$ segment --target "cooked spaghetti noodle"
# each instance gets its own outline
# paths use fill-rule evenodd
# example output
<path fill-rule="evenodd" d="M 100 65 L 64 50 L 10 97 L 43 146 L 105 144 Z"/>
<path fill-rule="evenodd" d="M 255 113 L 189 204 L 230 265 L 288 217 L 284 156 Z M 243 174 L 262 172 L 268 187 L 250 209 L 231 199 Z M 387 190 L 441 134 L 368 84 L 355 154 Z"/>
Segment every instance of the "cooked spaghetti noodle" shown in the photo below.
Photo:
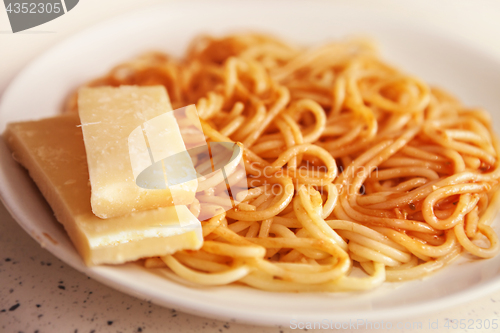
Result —
<path fill-rule="evenodd" d="M 116 67 L 88 85 L 165 85 L 174 108 L 196 104 L 207 140 L 241 142 L 244 147 L 244 157 L 250 188 L 248 194 L 238 207 L 202 222 L 205 242 L 200 251 L 184 251 L 161 258 L 150 258 L 145 261 L 146 267 L 168 267 L 184 279 L 203 285 L 220 285 L 239 283 L 270 291 L 339 291 L 372 289 L 387 281 L 401 281 L 424 277 L 446 265 L 462 253 L 469 253 L 480 258 L 491 258 L 500 252 L 498 237 L 491 226 L 499 206 L 498 181 L 500 177 L 499 144 L 493 132 L 489 116 L 484 110 L 465 107 L 448 94 L 394 68 L 381 61 L 371 43 L 358 40 L 333 43 L 312 49 L 295 48 L 268 36 L 248 34 L 223 38 L 201 37 L 193 42 L 184 59 L 177 60 L 160 53 L 150 53 Z M 195 215 L 206 209 L 218 212 L 217 199 L 206 206 L 197 201 L 190 206 Z M 351 274 L 353 267 L 361 267 L 366 276 Z M 205 190 L 205 197 L 216 196 L 217 188 Z M 74 95 L 68 102 L 67 109 L 76 110 Z"/>

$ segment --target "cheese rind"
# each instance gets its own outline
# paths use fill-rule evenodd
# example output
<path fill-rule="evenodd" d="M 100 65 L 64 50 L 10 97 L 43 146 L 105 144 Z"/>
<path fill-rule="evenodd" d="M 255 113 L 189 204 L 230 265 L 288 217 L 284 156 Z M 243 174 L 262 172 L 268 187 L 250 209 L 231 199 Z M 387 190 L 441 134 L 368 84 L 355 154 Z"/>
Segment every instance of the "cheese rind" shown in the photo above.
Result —
<path fill-rule="evenodd" d="M 84 138 L 92 190 L 91 197 L 91 206 L 95 215 L 102 218 L 118 217 L 135 212 L 173 205 L 172 195 L 175 197 L 175 204 L 186 205 L 193 201 L 197 186 L 196 180 L 171 189 L 166 186 L 163 188 L 147 189 L 137 186 L 136 181 L 137 174 L 148 160 L 152 163 L 162 158 L 163 154 L 171 150 L 175 152 L 186 150 L 174 117 L 170 114 L 172 110 L 165 88 L 161 86 L 140 87 L 136 86 L 122 86 L 117 88 L 111 87 L 81 88 L 78 94 L 78 107 Z M 143 125 L 153 152 L 154 161 L 149 160 L 149 155 L 145 150 L 145 142 L 139 129 Z M 156 130 L 151 132 L 148 126 L 154 118 L 164 120 Z M 163 147 L 159 151 L 156 147 Z"/>
<path fill-rule="evenodd" d="M 160 256 L 173 253 L 179 250 L 188 249 L 194 250 L 200 248 L 203 241 L 200 222 L 190 212 L 186 206 L 166 207 L 136 213 L 116 218 L 100 219 L 93 214 L 90 203 L 91 192 L 84 143 L 77 115 L 66 115 L 37 121 L 8 124 L 4 137 L 16 158 L 29 172 L 53 210 L 58 221 L 62 223 L 76 248 L 87 265 L 106 264 L 117 264 L 145 257 Z M 178 221 L 183 221 L 182 227 Z"/>

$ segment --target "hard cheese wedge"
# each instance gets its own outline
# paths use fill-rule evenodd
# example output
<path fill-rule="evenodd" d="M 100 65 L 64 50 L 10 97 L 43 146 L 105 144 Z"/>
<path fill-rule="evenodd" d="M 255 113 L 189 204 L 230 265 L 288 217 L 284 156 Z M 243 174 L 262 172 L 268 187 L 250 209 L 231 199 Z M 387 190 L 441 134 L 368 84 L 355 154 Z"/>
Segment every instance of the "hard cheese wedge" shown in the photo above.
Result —
<path fill-rule="evenodd" d="M 136 168 L 145 168 L 144 162 L 152 164 L 171 154 L 186 150 L 179 128 L 175 121 L 167 93 L 163 86 L 140 87 L 136 86 L 122 86 L 118 88 L 111 87 L 83 88 L 79 90 L 78 107 L 84 138 L 91 184 L 91 203 L 94 214 L 102 218 L 122 216 L 134 212 L 173 205 L 172 197 L 175 197 L 175 204 L 185 205 L 193 202 L 197 186 L 196 178 L 172 189 L 166 186 L 149 189 L 138 187 L 135 180 L 140 171 Z M 155 124 L 164 126 L 152 126 L 152 119 Z M 147 141 L 152 154 L 148 154 L 148 147 Z"/>
<path fill-rule="evenodd" d="M 9 124 L 4 136 L 16 159 L 27 169 L 52 208 L 58 221 L 62 223 L 81 256 L 88 265 L 103 264 L 117 264 L 145 257 L 167 255 L 183 249 L 199 249 L 203 242 L 200 223 L 185 206 L 169 207 L 160 208 L 111 219 L 100 219 L 93 214 L 90 203 L 91 192 L 84 144 L 78 116 L 74 114 L 36 121 Z M 180 219 L 184 222 L 182 228 L 179 223 Z"/>

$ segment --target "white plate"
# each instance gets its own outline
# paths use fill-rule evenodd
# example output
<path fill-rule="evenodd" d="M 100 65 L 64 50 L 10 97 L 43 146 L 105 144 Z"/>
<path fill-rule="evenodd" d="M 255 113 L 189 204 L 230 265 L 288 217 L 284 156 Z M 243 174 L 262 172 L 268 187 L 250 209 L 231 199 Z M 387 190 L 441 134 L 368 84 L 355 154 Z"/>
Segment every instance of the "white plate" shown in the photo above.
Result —
<path fill-rule="evenodd" d="M 8 122 L 40 118 L 57 114 L 66 95 L 81 84 L 106 72 L 114 65 L 147 50 L 157 49 L 181 56 L 191 38 L 200 33 L 212 33 L 219 34 L 250 29 L 272 33 L 298 43 L 315 44 L 349 35 L 370 35 L 379 41 L 383 56 L 392 63 L 456 94 L 467 104 L 480 105 L 491 111 L 498 131 L 500 122 L 499 106 L 500 66 L 496 61 L 468 46 L 456 41 L 452 36 L 440 35 L 428 28 L 373 13 L 325 2 L 295 2 L 267 1 L 264 7 L 246 1 L 237 3 L 227 2 L 172 3 L 118 18 L 82 32 L 51 49 L 22 71 L 5 92 L 0 107 L 0 133 Z M 500 288 L 500 258 L 453 265 L 422 281 L 415 281 L 399 284 L 388 284 L 371 292 L 352 294 L 297 294 L 264 292 L 243 287 L 194 288 L 166 278 L 159 272 L 148 271 L 134 264 L 88 268 L 83 264 L 64 231 L 56 222 L 50 209 L 24 170 L 13 161 L 4 143 L 0 139 L 0 195 L 13 216 L 26 231 L 57 257 L 82 272 L 105 284 L 129 294 L 190 313 L 225 320 L 234 320 L 256 324 L 289 326 L 291 320 L 304 321 L 365 319 L 378 321 L 419 315 L 462 303 Z"/>

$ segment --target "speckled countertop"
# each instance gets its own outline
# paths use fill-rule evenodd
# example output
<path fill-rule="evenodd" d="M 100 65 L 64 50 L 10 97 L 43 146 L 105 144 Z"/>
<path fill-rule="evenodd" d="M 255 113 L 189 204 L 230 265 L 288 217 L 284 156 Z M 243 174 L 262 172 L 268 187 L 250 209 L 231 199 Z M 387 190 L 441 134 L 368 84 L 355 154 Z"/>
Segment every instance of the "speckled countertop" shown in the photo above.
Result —
<path fill-rule="evenodd" d="M 18 226 L 0 202 L 0 333 L 86 332 L 194 332 L 221 333 L 230 332 L 253 333 L 280 333 L 300 331 L 285 327 L 260 327 L 210 320 L 154 305 L 124 294 L 94 281 L 65 264 L 45 250 Z M 86 0 L 79 3 L 72 13 L 78 11 L 79 15 L 65 15 L 29 32 L 11 35 L 5 11 L 0 7 L 0 94 L 8 83 L 28 62 L 53 44 L 86 27 L 109 17 L 163 1 L 159 0 L 120 0 L 120 6 L 116 6 L 117 1 Z M 469 1 L 453 0 L 443 0 L 438 3 L 425 0 L 416 2 L 385 0 L 374 1 L 356 0 L 356 4 L 400 14 L 403 17 L 418 17 L 440 28 L 454 33 L 500 58 L 500 44 L 497 39 L 500 32 L 500 2 L 488 0 Z M 407 323 L 443 321 L 447 318 L 500 321 L 500 291 L 488 296 L 442 312 L 419 318 L 406 318 Z M 427 328 L 416 330 L 380 329 L 369 332 L 466 332 L 459 329 L 444 329 Z M 476 329 L 469 332 L 494 332 L 494 330 Z M 364 332 L 364 330 L 347 330 L 342 332 Z"/>

